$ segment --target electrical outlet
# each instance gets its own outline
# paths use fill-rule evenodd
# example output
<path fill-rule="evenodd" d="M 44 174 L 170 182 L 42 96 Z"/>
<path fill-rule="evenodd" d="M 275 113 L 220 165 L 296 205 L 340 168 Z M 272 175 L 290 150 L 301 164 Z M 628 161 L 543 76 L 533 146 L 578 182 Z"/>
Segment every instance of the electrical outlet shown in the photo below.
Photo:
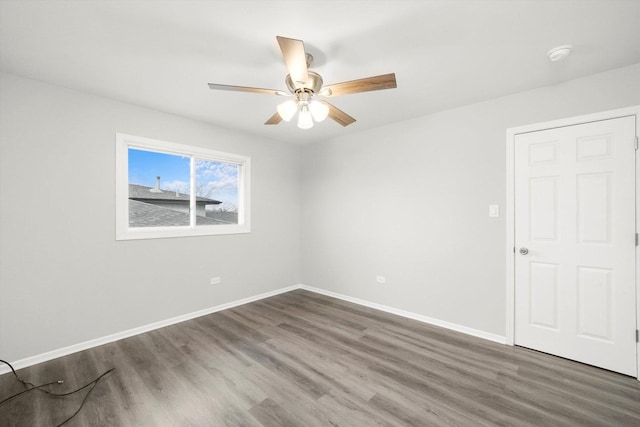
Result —
<path fill-rule="evenodd" d="M 383 284 L 386 283 L 386 277 L 384 276 L 376 276 L 376 282 L 379 283 Z"/>
<path fill-rule="evenodd" d="M 214 277 L 210 278 L 210 284 L 213 285 L 217 285 L 221 284 L 221 278 L 219 277 Z"/>

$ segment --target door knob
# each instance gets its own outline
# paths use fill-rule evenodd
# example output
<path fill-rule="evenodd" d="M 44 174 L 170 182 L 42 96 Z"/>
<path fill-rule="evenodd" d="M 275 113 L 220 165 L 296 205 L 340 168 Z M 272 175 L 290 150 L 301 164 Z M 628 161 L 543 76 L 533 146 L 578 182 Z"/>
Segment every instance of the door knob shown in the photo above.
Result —
<path fill-rule="evenodd" d="M 526 255 L 530 252 L 529 251 L 526 247 L 522 247 L 519 249 L 519 253 L 522 255 Z"/>

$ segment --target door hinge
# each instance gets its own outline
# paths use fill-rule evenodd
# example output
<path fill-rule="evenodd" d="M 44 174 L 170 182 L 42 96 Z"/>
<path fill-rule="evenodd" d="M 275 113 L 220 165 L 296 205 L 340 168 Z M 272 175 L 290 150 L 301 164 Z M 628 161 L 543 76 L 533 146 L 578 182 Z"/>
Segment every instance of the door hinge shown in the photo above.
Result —
<path fill-rule="evenodd" d="M 639 140 L 638 136 L 635 136 L 634 143 L 634 149 L 637 150 L 638 150 L 639 146 Z"/>
<path fill-rule="evenodd" d="M 635 235 L 635 246 L 638 246 L 639 244 L 639 235 L 637 232 Z"/>
<path fill-rule="evenodd" d="M 636 331 L 636 342 L 640 342 L 640 332 L 637 328 Z"/>

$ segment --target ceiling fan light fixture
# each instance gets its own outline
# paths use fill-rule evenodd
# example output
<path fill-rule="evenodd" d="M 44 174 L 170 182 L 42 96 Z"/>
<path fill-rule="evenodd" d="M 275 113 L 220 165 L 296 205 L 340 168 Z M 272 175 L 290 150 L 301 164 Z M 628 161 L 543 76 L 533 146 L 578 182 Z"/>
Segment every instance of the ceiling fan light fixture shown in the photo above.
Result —
<path fill-rule="evenodd" d="M 289 122 L 293 117 L 296 113 L 298 109 L 297 103 L 293 100 L 289 100 L 282 103 L 277 106 L 277 111 L 281 118 L 286 121 Z"/>
<path fill-rule="evenodd" d="M 292 97 L 277 106 L 277 111 L 263 124 L 268 125 L 276 125 L 283 121 L 291 122 L 298 113 L 297 123 L 299 128 L 306 129 L 312 128 L 315 122 L 321 122 L 328 117 L 343 127 L 351 125 L 357 120 L 324 99 L 319 101 L 312 99 L 316 96 L 325 97 L 332 97 L 363 92 L 397 88 L 395 73 L 386 74 L 337 83 L 324 87 L 322 76 L 316 72 L 309 70 L 314 57 L 305 51 L 304 41 L 280 36 L 276 36 L 288 73 L 285 78 L 285 83 L 289 92 L 281 90 L 263 88 L 212 83 L 207 83 L 210 89 L 275 95 Z"/>
<path fill-rule="evenodd" d="M 313 118 L 317 122 L 321 122 L 326 119 L 329 113 L 329 107 L 325 104 L 317 100 L 312 100 L 309 104 L 309 110 Z"/>
<path fill-rule="evenodd" d="M 309 129 L 313 127 L 313 119 L 310 111 L 308 105 L 302 105 L 300 109 L 297 126 L 301 129 Z"/>

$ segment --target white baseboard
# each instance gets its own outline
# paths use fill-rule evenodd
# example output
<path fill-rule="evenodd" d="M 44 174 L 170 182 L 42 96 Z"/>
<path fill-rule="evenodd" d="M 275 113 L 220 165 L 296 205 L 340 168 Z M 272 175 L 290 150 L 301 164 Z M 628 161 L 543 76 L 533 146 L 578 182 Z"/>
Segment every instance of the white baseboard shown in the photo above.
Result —
<path fill-rule="evenodd" d="M 20 369 L 60 357 L 136 335 L 206 315 L 298 289 L 302 289 L 361 305 L 422 322 L 503 344 L 507 344 L 506 337 L 471 328 L 453 323 L 374 303 L 345 295 L 301 284 L 298 284 L 223 304 L 213 307 L 167 319 L 73 345 L 11 362 L 15 370 Z M 1 364 L 0 369 L 0 375 L 11 372 L 7 365 Z"/>
<path fill-rule="evenodd" d="M 33 356 L 15 361 L 10 362 L 16 370 L 91 348 L 140 334 L 195 318 L 238 306 L 301 288 L 299 285 L 293 285 L 288 287 L 264 293 L 201 310 L 167 319 L 109 335 Z M 6 364 L 1 364 L 0 369 L 0 375 L 11 372 L 10 368 Z"/>
<path fill-rule="evenodd" d="M 440 327 L 463 333 L 502 344 L 507 344 L 506 337 L 471 328 L 442 320 L 414 313 L 375 303 L 322 289 L 304 285 L 299 285 L 299 288 L 339 299 L 386 312 Z"/>

